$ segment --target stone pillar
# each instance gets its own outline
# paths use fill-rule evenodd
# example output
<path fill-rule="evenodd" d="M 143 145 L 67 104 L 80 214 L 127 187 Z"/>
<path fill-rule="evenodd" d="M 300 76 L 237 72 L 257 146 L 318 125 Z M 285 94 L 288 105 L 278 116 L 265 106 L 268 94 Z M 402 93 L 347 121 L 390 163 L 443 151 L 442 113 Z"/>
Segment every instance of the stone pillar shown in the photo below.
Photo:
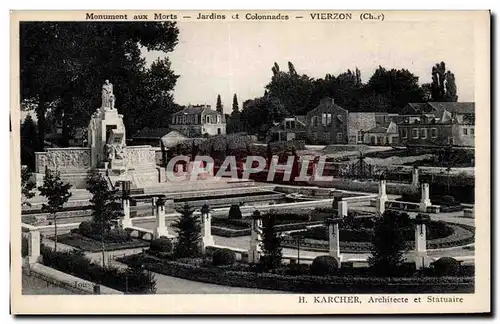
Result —
<path fill-rule="evenodd" d="M 29 264 L 33 264 L 38 262 L 40 258 L 40 232 L 38 231 L 32 231 L 28 232 L 28 252 L 27 259 Z"/>
<path fill-rule="evenodd" d="M 431 206 L 432 205 L 430 200 L 429 197 L 429 184 L 427 183 L 422 183 L 421 188 L 421 192 L 420 211 L 426 213 L 427 211 L 427 207 Z"/>
<path fill-rule="evenodd" d="M 155 211 L 156 220 L 155 229 L 153 237 L 155 239 L 157 239 L 163 236 L 168 237 L 168 233 L 165 224 L 165 202 L 166 201 L 161 198 L 160 198 L 156 200 L 156 213 Z"/>
<path fill-rule="evenodd" d="M 348 210 L 348 206 L 347 201 L 342 200 L 342 197 L 335 197 L 332 204 L 332 208 L 334 211 L 334 217 L 337 217 L 342 218 L 347 217 Z"/>
<path fill-rule="evenodd" d="M 201 209 L 201 253 L 205 253 L 207 246 L 211 246 L 215 245 L 213 236 L 211 234 L 211 215 L 209 207 L 207 204 L 204 204 Z"/>
<path fill-rule="evenodd" d="M 130 216 L 130 200 L 126 198 L 125 198 L 123 199 L 122 200 L 122 205 L 124 217 L 121 223 L 122 230 L 123 229 L 124 229 L 132 226 L 132 222 Z"/>
<path fill-rule="evenodd" d="M 385 212 L 385 204 L 388 200 L 388 198 L 386 192 L 386 182 L 385 177 L 381 177 L 380 181 L 379 182 L 379 187 L 378 196 L 376 199 L 376 213 L 379 217 L 380 216 Z"/>
<path fill-rule="evenodd" d="M 339 229 L 339 223 L 341 219 L 337 217 L 333 217 L 335 218 L 331 218 L 327 219 L 327 222 L 329 230 L 329 254 L 334 258 L 335 258 L 340 268 L 342 260 L 342 256 L 340 253 Z"/>
<path fill-rule="evenodd" d="M 251 217 L 252 219 L 251 229 L 250 248 L 248 252 L 248 259 L 249 263 L 258 263 L 260 259 L 260 255 L 262 251 L 261 245 L 262 235 L 262 217 L 259 211 L 255 210 Z"/>
<path fill-rule="evenodd" d="M 419 183 L 419 169 L 418 167 L 414 167 L 412 171 L 412 185 L 416 187 L 418 187 Z"/>
<path fill-rule="evenodd" d="M 128 181 L 124 181 L 120 184 L 122 184 L 122 205 L 124 216 L 123 220 L 121 222 L 121 227 L 122 229 L 127 228 L 132 226 L 132 222 L 130 216 L 130 182 Z"/>
<path fill-rule="evenodd" d="M 429 266 L 429 257 L 427 256 L 426 241 L 426 224 L 429 222 L 430 218 L 428 215 L 422 214 L 418 214 L 415 219 L 415 250 L 414 254 L 415 258 L 416 269 L 421 269 Z"/>
<path fill-rule="evenodd" d="M 157 203 L 156 205 L 158 197 L 152 197 L 152 210 L 153 216 L 157 217 Z"/>

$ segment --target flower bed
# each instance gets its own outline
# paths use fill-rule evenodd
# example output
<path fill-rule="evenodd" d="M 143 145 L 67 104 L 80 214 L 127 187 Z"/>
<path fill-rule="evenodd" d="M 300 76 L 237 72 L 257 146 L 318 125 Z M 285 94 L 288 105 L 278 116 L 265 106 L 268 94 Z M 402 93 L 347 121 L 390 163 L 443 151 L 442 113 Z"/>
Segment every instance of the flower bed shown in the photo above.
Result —
<path fill-rule="evenodd" d="M 85 251 L 94 252 L 98 252 L 102 251 L 102 244 L 101 240 L 100 235 L 95 235 L 91 236 L 83 235 L 77 232 L 76 230 L 71 233 L 63 234 L 58 236 L 58 242 L 72 246 L 76 247 Z M 104 247 L 105 251 L 111 251 L 116 250 L 138 248 L 142 248 L 149 247 L 149 242 L 144 241 L 139 239 L 128 237 L 127 239 L 119 240 L 113 239 L 109 236 L 105 238 L 104 243 Z"/>
<path fill-rule="evenodd" d="M 251 266 L 243 264 L 232 266 L 217 267 L 206 264 L 193 265 L 174 261 L 163 260 L 143 254 L 126 256 L 117 261 L 129 264 L 142 264 L 148 269 L 154 272 L 185 279 L 229 286 L 275 290 L 306 293 L 418 293 L 474 293 L 474 277 L 470 276 L 454 277 L 432 277 L 426 276 L 381 278 L 361 274 L 349 276 L 341 274 L 334 276 L 317 276 L 305 275 L 298 271 L 297 275 L 273 273 L 265 273 L 250 271 Z"/>
<path fill-rule="evenodd" d="M 474 243 L 475 239 L 474 227 L 461 224 L 455 224 L 447 223 L 445 228 L 439 229 L 441 222 L 430 222 L 435 224 L 428 227 L 427 236 L 427 249 L 435 249 L 466 245 Z M 315 227 L 304 231 L 292 233 L 289 237 L 284 239 L 282 243 L 283 247 L 296 248 L 297 244 L 294 237 L 299 235 L 305 238 L 304 242 L 300 244 L 302 249 L 314 251 L 328 251 L 329 242 L 328 241 L 328 227 Z M 370 229 L 344 229 L 340 228 L 340 247 L 343 253 L 352 253 L 369 252 L 371 249 L 371 238 L 374 232 Z M 414 230 L 410 229 L 404 232 L 407 237 L 407 245 L 408 249 L 414 249 L 415 244 L 414 239 Z"/>

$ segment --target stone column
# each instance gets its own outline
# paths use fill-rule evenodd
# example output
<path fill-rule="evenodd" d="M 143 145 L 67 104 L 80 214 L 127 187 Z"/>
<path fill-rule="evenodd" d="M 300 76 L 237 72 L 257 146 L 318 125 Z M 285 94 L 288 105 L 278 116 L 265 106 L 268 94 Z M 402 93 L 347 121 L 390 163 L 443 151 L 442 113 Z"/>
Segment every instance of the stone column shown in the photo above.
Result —
<path fill-rule="evenodd" d="M 156 200 L 156 213 L 155 211 L 156 220 L 155 229 L 153 237 L 155 239 L 157 239 L 163 236 L 168 237 L 168 233 L 165 224 L 165 202 L 166 201 L 161 198 L 160 198 Z"/>
<path fill-rule="evenodd" d="M 40 258 L 40 232 L 38 231 L 32 231 L 28 232 L 28 252 L 27 259 L 29 264 L 33 264 L 38 262 Z"/>
<path fill-rule="evenodd" d="M 153 216 L 157 217 L 157 203 L 156 205 L 158 197 L 152 197 L 152 208 Z"/>
<path fill-rule="evenodd" d="M 348 210 L 348 206 L 347 201 L 341 200 L 344 198 L 340 197 L 335 197 L 333 200 L 332 207 L 334 211 L 334 217 L 337 217 L 342 218 L 347 217 Z"/>
<path fill-rule="evenodd" d="M 257 210 L 251 215 L 252 220 L 251 229 L 250 248 L 248 252 L 248 259 L 249 263 L 258 263 L 260 259 L 260 255 L 262 251 L 261 245 L 262 237 L 262 217 L 259 211 Z"/>
<path fill-rule="evenodd" d="M 211 215 L 209 207 L 207 204 L 204 204 L 201 209 L 201 250 L 204 254 L 207 246 L 211 246 L 215 245 L 213 236 L 211 234 Z"/>
<path fill-rule="evenodd" d="M 421 188 L 421 192 L 420 211 L 426 213 L 427 211 L 427 207 L 431 206 L 432 205 L 430 200 L 429 197 L 429 184 L 427 183 L 422 183 Z"/>
<path fill-rule="evenodd" d="M 338 264 L 340 268 L 342 260 L 342 256 L 340 253 L 339 229 L 339 223 L 341 219 L 337 217 L 335 217 L 327 219 L 327 222 L 329 230 L 329 252 L 330 256 L 334 257 Z"/>
<path fill-rule="evenodd" d="M 419 169 L 418 167 L 414 167 L 412 171 L 412 185 L 416 187 L 418 187 L 419 183 Z"/>
<path fill-rule="evenodd" d="M 426 242 L 426 224 L 429 222 L 430 218 L 428 215 L 422 214 L 418 214 L 414 220 L 415 224 L 415 250 L 414 254 L 415 258 L 416 269 L 421 269 L 429 266 L 429 259 L 427 255 Z"/>
<path fill-rule="evenodd" d="M 122 181 L 122 205 L 124 216 L 123 220 L 121 222 L 121 227 L 122 229 L 127 228 L 132 226 L 132 222 L 130 216 L 130 182 L 128 181 Z"/>
<path fill-rule="evenodd" d="M 386 192 L 386 181 L 384 176 L 381 176 L 381 177 L 379 181 L 379 187 L 378 196 L 376 199 L 376 213 L 378 216 L 382 216 L 382 215 L 385 211 L 385 204 L 388 200 L 388 198 Z"/>
<path fill-rule="evenodd" d="M 123 221 L 122 219 L 121 225 L 122 229 L 124 229 L 132 226 L 132 222 L 130 216 L 130 200 L 127 198 L 123 198 L 122 201 L 122 205 L 124 216 Z"/>

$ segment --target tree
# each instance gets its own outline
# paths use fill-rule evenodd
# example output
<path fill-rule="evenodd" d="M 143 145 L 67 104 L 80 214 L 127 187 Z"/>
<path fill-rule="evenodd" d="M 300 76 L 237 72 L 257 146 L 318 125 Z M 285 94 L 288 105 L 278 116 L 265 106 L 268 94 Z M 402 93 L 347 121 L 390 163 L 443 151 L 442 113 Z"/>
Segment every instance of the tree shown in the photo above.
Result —
<path fill-rule="evenodd" d="M 250 133 L 257 133 L 261 132 L 263 127 L 270 127 L 275 122 L 281 121 L 288 113 L 280 102 L 280 101 L 273 97 L 267 96 L 268 97 L 263 97 L 245 101 L 243 104 L 243 109 L 241 113 L 241 120 L 246 130 Z"/>
<path fill-rule="evenodd" d="M 92 231 L 95 233 L 100 233 L 101 237 L 103 260 L 103 265 L 105 264 L 104 249 L 105 251 L 104 242 L 105 234 L 109 233 L 112 225 L 112 221 L 121 217 L 122 213 L 117 202 L 118 197 L 117 194 L 118 189 L 109 189 L 106 179 L 96 170 L 92 169 L 87 176 L 86 182 L 88 191 L 93 195 L 90 201 L 92 209 Z"/>
<path fill-rule="evenodd" d="M 216 107 L 216 111 L 218 112 L 223 113 L 223 107 L 220 94 L 217 97 Z"/>
<path fill-rule="evenodd" d="M 301 115 L 306 113 L 311 104 L 311 96 L 313 92 L 313 79 L 305 75 L 300 75 L 296 72 L 295 68 L 291 62 L 289 62 L 289 72 L 284 72 L 279 70 L 279 66 L 275 63 L 272 69 L 273 75 L 270 83 L 265 87 L 268 92 L 268 96 L 276 99 L 280 103 L 281 103 L 288 112 L 295 115 Z"/>
<path fill-rule="evenodd" d="M 232 107 L 233 111 L 233 114 L 239 112 L 239 106 L 237 97 L 236 92 L 233 96 L 233 103 Z"/>
<path fill-rule="evenodd" d="M 280 266 L 282 259 L 282 255 L 281 238 L 278 233 L 276 227 L 277 216 L 273 211 L 264 216 L 263 220 L 262 239 L 262 246 L 263 256 L 261 259 L 266 269 L 274 269 Z"/>
<path fill-rule="evenodd" d="M 174 255 L 178 258 L 186 258 L 200 256 L 200 249 L 201 227 L 199 218 L 193 214 L 194 210 L 186 203 L 178 212 L 182 215 L 171 225 L 174 227 L 177 234 L 177 241 L 174 247 Z"/>
<path fill-rule="evenodd" d="M 38 149 L 37 136 L 37 129 L 36 125 L 33 121 L 31 115 L 28 115 L 21 125 L 20 129 L 21 141 L 21 164 L 26 165 L 33 170 L 35 166 L 35 153 Z"/>
<path fill-rule="evenodd" d="M 21 170 L 21 182 L 22 202 L 22 206 L 31 206 L 31 205 L 28 200 L 34 197 L 35 193 L 33 192 L 34 188 L 35 190 L 36 184 L 30 180 L 31 176 L 31 173 L 30 173 L 28 168 L 24 167 Z"/>
<path fill-rule="evenodd" d="M 445 62 L 441 62 L 433 66 L 432 69 L 431 97 L 432 101 L 439 102 L 447 101 L 455 102 L 458 100 L 457 91 L 454 74 L 446 70 Z"/>
<path fill-rule="evenodd" d="M 41 210 L 50 214 L 53 216 L 54 226 L 54 250 L 57 251 L 57 213 L 62 211 L 64 205 L 69 199 L 73 195 L 69 191 L 72 186 L 68 183 L 65 183 L 61 180 L 59 171 L 53 171 L 47 168 L 45 171 L 45 173 L 43 181 L 43 185 L 38 188 L 40 195 L 47 198 L 48 202 L 43 204 Z"/>
<path fill-rule="evenodd" d="M 418 82 L 419 78 L 406 69 L 399 70 L 395 69 L 387 70 L 381 66 L 378 67 L 366 85 L 368 93 L 375 93 L 385 96 L 389 101 L 391 109 L 388 113 L 397 113 L 409 103 L 414 102 L 423 102 L 425 94 Z"/>
<path fill-rule="evenodd" d="M 68 138 L 75 126 L 86 126 L 89 116 L 101 105 L 100 88 L 105 79 L 110 79 L 118 92 L 116 96 L 116 106 L 124 116 L 124 121 L 128 131 L 132 133 L 143 128 L 140 117 L 144 110 L 161 109 L 156 115 L 161 115 L 164 108 L 150 95 L 155 93 L 159 96 L 173 89 L 177 77 L 171 73 L 164 73 L 165 82 L 147 82 L 152 76 L 148 71 L 156 68 L 146 69 L 146 62 L 141 56 L 141 49 L 161 51 L 167 53 L 173 50 L 178 41 L 178 29 L 175 22 L 125 22 L 115 23 L 93 22 L 22 22 L 20 26 L 20 64 L 21 100 L 29 99 L 37 102 L 36 112 L 38 118 L 39 150 L 43 150 L 43 142 L 45 131 L 45 115 L 50 104 L 62 115 L 63 129 L 63 138 Z M 171 65 L 163 64 L 169 71 Z M 159 87 L 151 90 L 151 85 Z"/>
<path fill-rule="evenodd" d="M 404 254 L 407 250 L 407 246 L 403 234 L 403 220 L 408 219 L 408 214 L 401 213 L 394 211 L 386 211 L 376 222 L 374 228 L 374 234 L 372 242 L 372 254 L 369 258 L 369 265 L 380 275 L 390 276 L 395 274 L 398 268 L 404 262 Z"/>

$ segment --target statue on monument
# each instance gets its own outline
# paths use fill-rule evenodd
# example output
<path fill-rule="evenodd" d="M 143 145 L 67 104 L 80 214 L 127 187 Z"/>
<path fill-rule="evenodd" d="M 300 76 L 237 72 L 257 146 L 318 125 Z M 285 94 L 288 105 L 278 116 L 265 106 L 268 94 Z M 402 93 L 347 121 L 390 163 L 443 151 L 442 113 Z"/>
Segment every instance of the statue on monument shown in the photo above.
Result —
<path fill-rule="evenodd" d="M 112 82 L 111 84 L 107 79 L 102 87 L 102 107 L 105 108 L 114 109 L 115 98 L 113 92 L 113 87 Z"/>

